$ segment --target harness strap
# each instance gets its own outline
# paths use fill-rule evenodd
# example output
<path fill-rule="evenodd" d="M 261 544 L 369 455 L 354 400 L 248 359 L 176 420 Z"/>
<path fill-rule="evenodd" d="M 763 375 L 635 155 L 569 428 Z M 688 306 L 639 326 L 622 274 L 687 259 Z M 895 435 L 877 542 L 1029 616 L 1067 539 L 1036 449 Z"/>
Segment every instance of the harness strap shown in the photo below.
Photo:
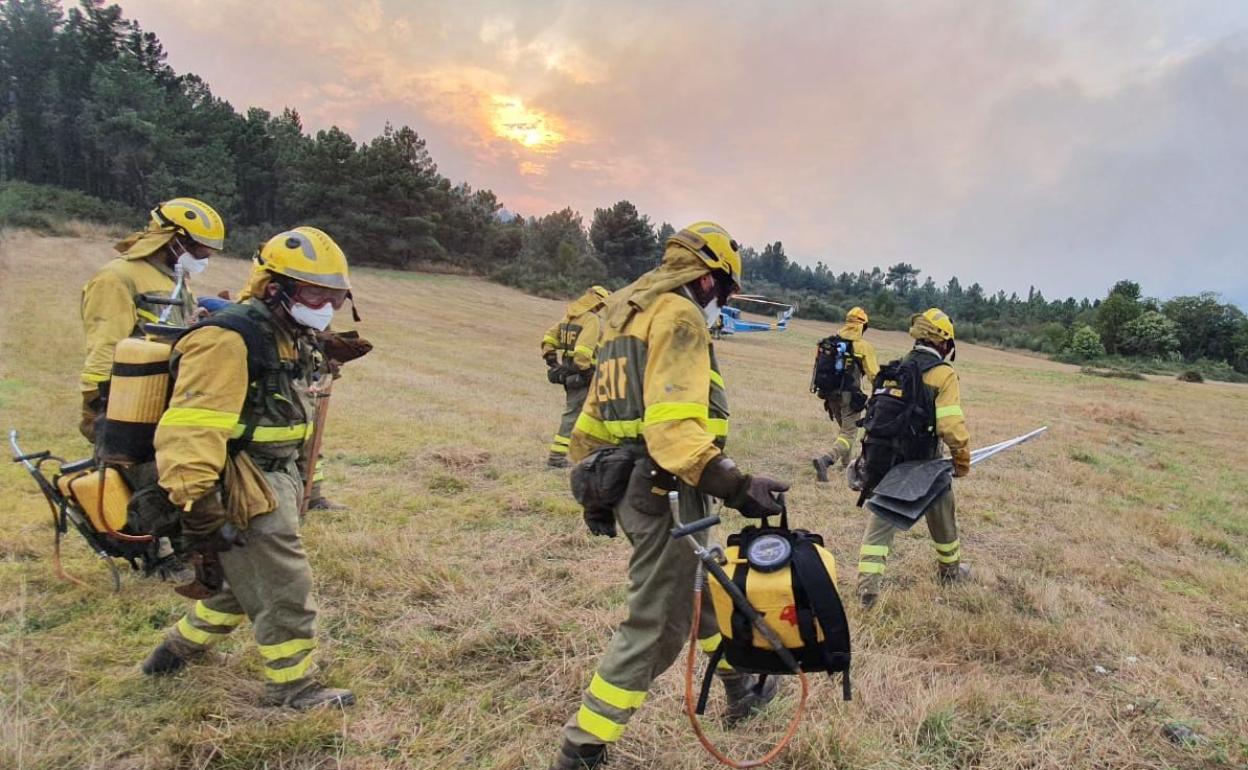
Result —
<path fill-rule="evenodd" d="M 829 672 L 840 671 L 842 675 L 843 699 L 850 700 L 852 696 L 849 674 L 852 653 L 848 624 L 840 598 L 813 543 L 804 538 L 799 538 L 795 545 L 792 558 L 792 569 L 795 574 L 795 584 L 799 580 L 824 635 L 824 643 L 818 646 Z"/>
<path fill-rule="evenodd" d="M 714 675 L 718 665 L 724 654 L 725 646 L 722 637 L 720 643 L 716 648 L 714 652 L 710 655 L 703 681 L 701 685 L 700 692 L 695 711 L 699 716 L 704 714 L 713 683 Z"/>

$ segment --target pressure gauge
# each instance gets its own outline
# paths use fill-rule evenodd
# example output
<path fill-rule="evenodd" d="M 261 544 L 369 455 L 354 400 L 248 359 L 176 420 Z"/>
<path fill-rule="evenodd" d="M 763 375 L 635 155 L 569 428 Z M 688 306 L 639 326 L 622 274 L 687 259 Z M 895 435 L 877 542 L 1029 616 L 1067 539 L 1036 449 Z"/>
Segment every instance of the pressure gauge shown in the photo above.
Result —
<path fill-rule="evenodd" d="M 759 571 L 766 572 L 778 570 L 788 564 L 792 551 L 792 546 L 788 540 L 777 535 L 768 534 L 757 538 L 748 546 L 746 556 L 750 565 Z"/>

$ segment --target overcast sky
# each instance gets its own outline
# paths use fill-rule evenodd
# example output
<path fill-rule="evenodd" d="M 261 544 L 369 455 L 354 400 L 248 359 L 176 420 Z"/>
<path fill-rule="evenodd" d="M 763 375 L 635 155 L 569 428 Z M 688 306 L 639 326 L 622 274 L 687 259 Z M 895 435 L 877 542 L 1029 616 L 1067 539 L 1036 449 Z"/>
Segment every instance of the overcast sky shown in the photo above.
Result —
<path fill-rule="evenodd" d="M 591 219 L 593 209 L 627 198 L 657 222 L 715 218 L 748 245 L 781 240 L 792 259 L 850 270 L 907 260 L 942 282 L 950 276 L 1024 294 L 1032 283 L 1048 296 L 1100 296 L 1117 278 L 1136 278 L 1153 297 L 1212 289 L 1248 308 L 1248 120 L 1248 3 L 1123 0 L 1056 2 L 991 0 L 720 2 L 640 2 L 324 0 L 122 0 L 126 13 L 163 39 L 175 70 L 198 73 L 237 108 L 297 106 L 310 130 L 339 124 L 358 140 L 376 135 L 387 122 L 412 125 L 426 140 L 444 175 L 495 190 L 509 208 L 530 216 L 570 205 Z"/>

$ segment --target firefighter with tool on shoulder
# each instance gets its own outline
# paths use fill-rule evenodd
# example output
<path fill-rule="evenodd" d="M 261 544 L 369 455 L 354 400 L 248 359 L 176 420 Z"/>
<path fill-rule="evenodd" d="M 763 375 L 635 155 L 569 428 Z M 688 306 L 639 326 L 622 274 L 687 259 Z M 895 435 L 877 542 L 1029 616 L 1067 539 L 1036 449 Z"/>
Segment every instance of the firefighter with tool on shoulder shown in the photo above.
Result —
<path fill-rule="evenodd" d="M 812 462 L 819 482 L 828 482 L 828 468 L 839 462 L 843 468 L 849 465 L 867 396 L 863 391 L 864 382 L 869 390 L 879 370 L 876 353 L 873 345 L 864 339 L 864 334 L 869 326 L 869 317 L 862 307 L 854 307 L 847 313 L 844 325 L 836 334 L 819 342 L 810 391 L 823 399 L 825 409 L 838 430 L 831 453 L 814 458 Z"/>
<path fill-rule="evenodd" d="M 185 550 L 197 556 L 197 582 L 179 592 L 200 597 L 141 666 L 146 675 L 174 674 L 250 618 L 267 680 L 263 704 L 301 709 L 354 703 L 351 691 L 325 687 L 312 676 L 317 608 L 313 597 L 311 569 L 298 532 L 299 504 L 304 482 L 297 464 L 312 429 L 313 408 L 305 396 L 310 378 L 325 364 L 312 336 L 327 327 L 350 293 L 347 260 L 338 245 L 325 233 L 312 227 L 299 227 L 273 237 L 261 248 L 249 300 L 216 312 L 184 334 L 175 344 L 171 366 L 175 379 L 170 403 L 157 428 L 155 443 L 160 484 L 181 516 Z"/>
<path fill-rule="evenodd" d="M 731 294 L 739 290 L 742 265 L 737 244 L 722 227 L 710 222 L 697 222 L 668 238 L 661 265 L 609 297 L 604 313 L 605 327 L 589 395 L 573 432 L 570 451 L 573 492 L 584 507 L 590 532 L 615 536 L 617 523 L 630 542 L 628 616 L 616 631 L 583 697 L 581 706 L 565 725 L 562 744 L 552 766 L 556 770 L 600 767 L 606 760 L 606 747 L 619 740 L 653 682 L 679 655 L 690 627 L 689 592 L 698 562 L 687 544 L 673 540 L 668 491 L 679 490 L 680 520 L 687 523 L 708 516 L 712 496 L 752 518 L 779 513 L 782 507 L 776 496 L 789 486 L 768 477 L 745 474 L 724 453 L 728 413 L 724 382 L 717 368 L 708 329 Z M 733 724 L 775 697 L 775 678 L 760 687 L 755 677 L 719 667 L 728 697 L 726 720 Z M 708 607 L 701 646 L 711 652 L 721 639 Z"/>
<path fill-rule="evenodd" d="M 189 277 L 201 273 L 207 266 L 208 258 L 223 249 L 226 227 L 217 211 L 202 201 L 192 198 L 175 198 L 155 206 L 147 229 L 128 235 L 113 247 L 121 254 L 99 269 L 82 289 L 81 312 L 86 342 L 86 355 L 81 375 L 82 415 L 79 430 L 90 442 L 95 443 L 96 422 L 105 410 L 116 343 L 128 337 L 144 337 L 143 324 L 163 322 L 173 325 L 188 324 L 195 307 L 195 300 L 189 286 Z M 182 285 L 176 303 L 169 303 L 180 278 Z"/>
<path fill-rule="evenodd" d="M 596 356 L 601 335 L 601 313 L 604 301 L 611 292 L 596 284 L 568 306 L 562 319 L 546 331 L 541 344 L 541 351 L 547 366 L 547 376 L 550 383 L 562 385 L 565 391 L 565 408 L 559 428 L 553 438 L 547 462 L 549 467 L 562 468 L 567 466 L 567 456 L 572 430 L 583 406 L 597 360 Z"/>
<path fill-rule="evenodd" d="M 936 307 L 912 317 L 909 333 L 916 341 L 911 351 L 902 359 L 885 365 L 877 379 L 864 423 L 863 451 L 852 471 L 862 490 L 861 502 L 894 465 L 908 461 L 940 458 L 942 441 L 950 450 L 953 477 L 965 477 L 971 468 L 970 436 L 961 406 L 958 376 L 951 364 L 956 356 L 954 326 L 948 315 Z M 952 486 L 933 500 L 925 513 L 938 564 L 938 578 L 945 584 L 969 579 L 970 567 L 962 562 Z M 858 594 L 863 605 L 869 607 L 876 602 L 897 529 L 881 517 L 871 513 L 862 542 L 858 567 Z"/>

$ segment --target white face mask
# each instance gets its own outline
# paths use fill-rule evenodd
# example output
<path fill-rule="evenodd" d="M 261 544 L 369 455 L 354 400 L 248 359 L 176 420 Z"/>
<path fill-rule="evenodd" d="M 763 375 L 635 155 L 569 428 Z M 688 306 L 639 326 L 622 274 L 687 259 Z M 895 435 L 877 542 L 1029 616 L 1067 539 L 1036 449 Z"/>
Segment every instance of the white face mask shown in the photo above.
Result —
<path fill-rule="evenodd" d="M 334 313 L 333 305 L 328 302 L 320 308 L 312 308 L 300 303 L 293 303 L 287 307 L 289 314 L 294 321 L 304 326 L 323 332 L 331 323 Z"/>
<path fill-rule="evenodd" d="M 713 298 L 707 305 L 702 308 L 708 328 L 712 328 L 720 316 L 720 307 L 718 298 Z"/>
<path fill-rule="evenodd" d="M 203 272 L 206 268 L 208 263 L 208 259 L 196 259 L 190 252 L 184 251 L 177 260 L 177 264 L 186 275 L 197 275 Z"/>

